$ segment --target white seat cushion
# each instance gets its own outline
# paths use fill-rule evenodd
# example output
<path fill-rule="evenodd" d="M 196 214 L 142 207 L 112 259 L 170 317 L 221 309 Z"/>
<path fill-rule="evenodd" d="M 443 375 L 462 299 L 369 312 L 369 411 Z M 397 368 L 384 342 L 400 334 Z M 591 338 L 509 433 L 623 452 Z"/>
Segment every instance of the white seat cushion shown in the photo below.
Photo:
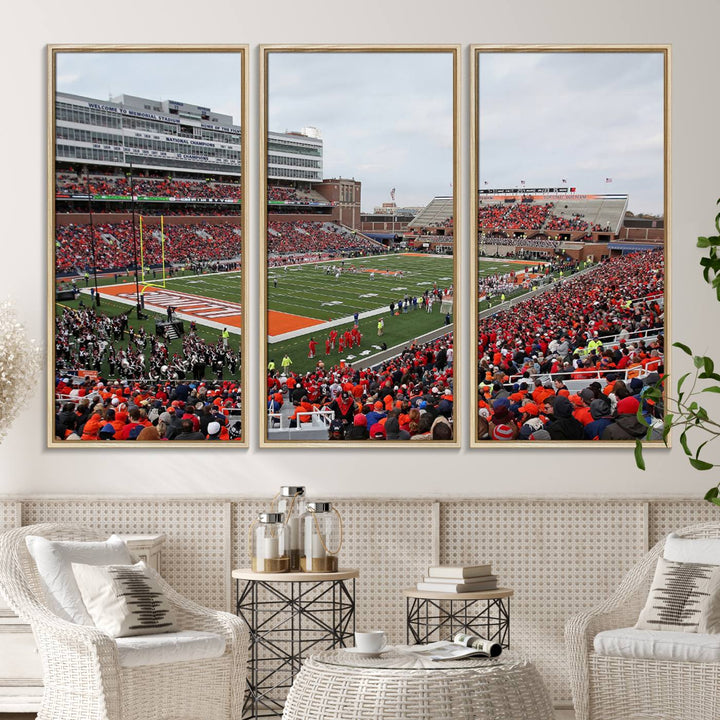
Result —
<path fill-rule="evenodd" d="M 134 667 L 210 659 L 220 657 L 225 651 L 226 642 L 222 636 L 212 633 L 196 631 L 181 631 L 179 632 L 116 638 L 119 655 L 119 659 L 121 667 Z"/>
<path fill-rule="evenodd" d="M 638 659 L 669 660 L 683 662 L 720 662 L 720 634 L 689 633 L 672 631 L 643 630 L 632 628 L 621 628 L 598 633 L 594 639 L 594 648 L 597 655 Z"/>

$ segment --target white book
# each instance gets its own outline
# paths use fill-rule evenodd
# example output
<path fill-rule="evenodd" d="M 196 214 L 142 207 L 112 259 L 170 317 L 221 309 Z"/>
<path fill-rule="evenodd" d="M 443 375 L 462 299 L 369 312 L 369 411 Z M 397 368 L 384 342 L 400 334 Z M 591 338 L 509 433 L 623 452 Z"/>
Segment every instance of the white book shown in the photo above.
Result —
<path fill-rule="evenodd" d="M 417 590 L 422 591 L 435 592 L 458 593 L 477 592 L 497 589 L 497 579 L 480 583 L 459 583 L 461 584 L 417 582 Z"/>
<path fill-rule="evenodd" d="M 434 578 L 455 578 L 459 581 L 469 578 L 487 575 L 491 573 L 491 564 L 483 564 L 485 565 L 467 566 L 431 566 L 428 570 L 427 575 Z"/>
<path fill-rule="evenodd" d="M 427 583 L 431 583 L 454 584 L 458 585 L 465 584 L 472 584 L 484 582 L 497 581 L 497 576 L 488 574 L 481 576 L 463 579 L 439 577 L 425 576 L 422 582 Z"/>

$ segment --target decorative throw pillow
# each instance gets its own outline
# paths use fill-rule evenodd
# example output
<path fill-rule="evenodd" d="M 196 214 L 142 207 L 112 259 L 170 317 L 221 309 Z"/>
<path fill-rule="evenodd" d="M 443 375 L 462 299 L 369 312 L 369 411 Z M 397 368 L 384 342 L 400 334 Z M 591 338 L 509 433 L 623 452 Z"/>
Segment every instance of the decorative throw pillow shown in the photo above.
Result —
<path fill-rule="evenodd" d="M 112 535 L 106 542 L 52 541 L 40 536 L 26 536 L 26 545 L 36 565 L 49 608 L 62 619 L 82 625 L 93 625 L 92 621 L 83 603 L 71 566 L 73 562 L 91 565 L 132 564 L 133 559 L 124 541 L 116 535 Z"/>
<path fill-rule="evenodd" d="M 671 532 L 666 539 L 663 554 L 665 559 L 677 562 L 694 563 L 704 563 L 716 565 L 720 565 L 720 538 L 687 538 L 679 536 Z"/>
<path fill-rule="evenodd" d="M 141 561 L 134 565 L 120 565 L 96 566 L 73 563 L 72 567 L 82 598 L 95 626 L 112 637 L 125 637 L 172 632 L 177 632 L 175 613 L 156 580 L 149 571 L 145 563 Z"/>
<path fill-rule="evenodd" d="M 638 629 L 700 633 L 720 633 L 720 565 L 693 563 L 682 563 L 659 558 L 648 599 L 634 628 Z"/>

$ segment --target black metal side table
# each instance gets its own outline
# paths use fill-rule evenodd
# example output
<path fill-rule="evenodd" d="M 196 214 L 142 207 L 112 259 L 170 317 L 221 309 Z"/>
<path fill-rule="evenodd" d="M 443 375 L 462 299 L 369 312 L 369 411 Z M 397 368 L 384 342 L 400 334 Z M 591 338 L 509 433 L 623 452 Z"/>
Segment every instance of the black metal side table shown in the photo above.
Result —
<path fill-rule="evenodd" d="M 333 573 L 257 573 L 247 568 L 231 572 L 237 587 L 237 613 L 248 624 L 251 640 L 246 697 L 243 709 L 243 718 L 281 717 L 287 693 L 301 667 L 302 660 L 312 651 L 352 646 L 355 627 L 355 581 L 359 576 L 359 569 L 348 569 Z"/>
<path fill-rule="evenodd" d="M 449 640 L 458 632 L 478 635 L 486 639 L 495 641 L 509 649 L 510 618 L 510 599 L 514 593 L 513 589 L 499 588 L 490 591 L 462 593 L 421 591 L 414 589 L 405 590 L 407 627 L 406 632 L 407 643 L 422 644 L 441 640 Z"/>

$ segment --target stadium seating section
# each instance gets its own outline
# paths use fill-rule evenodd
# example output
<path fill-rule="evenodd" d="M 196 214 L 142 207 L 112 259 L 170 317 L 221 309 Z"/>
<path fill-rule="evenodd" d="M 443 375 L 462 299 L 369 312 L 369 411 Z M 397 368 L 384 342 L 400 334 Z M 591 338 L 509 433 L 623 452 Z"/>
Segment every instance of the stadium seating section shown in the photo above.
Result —
<path fill-rule="evenodd" d="M 134 177 L 132 181 L 133 191 L 136 196 L 151 197 L 165 197 L 179 199 L 241 200 L 241 183 L 220 182 L 207 179 L 193 179 Z M 95 196 L 111 196 L 130 197 L 130 178 L 126 176 L 110 176 L 92 175 L 87 179 L 73 174 L 59 173 L 56 179 L 56 194 L 61 195 L 85 195 L 89 192 Z"/>
<path fill-rule="evenodd" d="M 356 234 L 332 223 L 312 222 L 282 222 L 271 220 L 268 224 L 268 253 L 272 255 L 327 252 L 372 252 L 383 246 L 364 236 Z"/>
<path fill-rule="evenodd" d="M 619 232 L 626 209 L 627 198 L 576 199 L 569 198 L 565 201 L 551 202 L 518 202 L 506 203 L 490 202 L 481 197 L 478 209 L 478 227 L 484 232 L 503 231 L 530 231 L 584 233 L 608 231 L 614 234 Z"/>
<path fill-rule="evenodd" d="M 227 223 L 210 225 L 206 224 L 172 225 L 166 223 L 164 228 L 165 244 L 165 259 L 167 263 L 184 262 L 191 260 L 198 262 L 234 258 L 241 253 L 241 232 L 239 227 Z M 134 252 L 132 222 L 124 222 L 95 225 L 95 255 L 99 271 L 133 266 Z M 56 270 L 61 273 L 93 267 L 90 225 L 57 225 L 56 232 Z M 147 265 L 159 264 L 162 260 L 161 237 L 159 227 L 147 228 L 143 238 L 143 250 L 144 260 Z M 135 241 L 139 245 L 139 236 L 136 228 Z"/>

